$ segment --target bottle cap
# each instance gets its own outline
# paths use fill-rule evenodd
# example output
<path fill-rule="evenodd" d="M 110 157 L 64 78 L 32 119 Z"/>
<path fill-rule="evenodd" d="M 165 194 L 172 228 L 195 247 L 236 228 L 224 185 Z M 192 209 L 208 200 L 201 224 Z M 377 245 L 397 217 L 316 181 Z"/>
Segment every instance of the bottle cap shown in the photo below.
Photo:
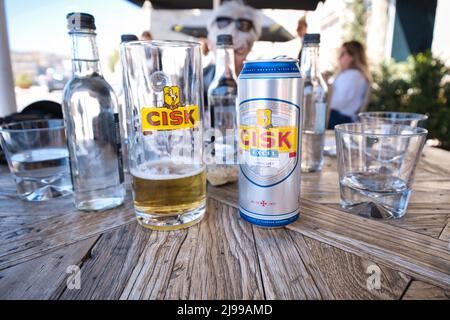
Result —
<path fill-rule="evenodd" d="M 222 34 L 217 36 L 217 40 L 216 45 L 233 45 L 233 39 L 232 35 L 226 34 Z"/>
<path fill-rule="evenodd" d="M 318 33 L 309 33 L 305 34 L 303 41 L 304 44 L 311 43 L 320 43 L 320 34 Z"/>
<path fill-rule="evenodd" d="M 138 37 L 136 35 L 132 34 L 125 34 L 121 35 L 121 42 L 123 43 L 133 41 L 137 41 L 138 39 Z"/>
<path fill-rule="evenodd" d="M 74 13 L 70 13 L 66 16 L 68 25 L 67 26 L 69 30 L 74 30 L 87 29 L 96 30 L 95 21 L 94 16 L 91 15 L 86 13 L 76 12 L 72 12 Z"/>

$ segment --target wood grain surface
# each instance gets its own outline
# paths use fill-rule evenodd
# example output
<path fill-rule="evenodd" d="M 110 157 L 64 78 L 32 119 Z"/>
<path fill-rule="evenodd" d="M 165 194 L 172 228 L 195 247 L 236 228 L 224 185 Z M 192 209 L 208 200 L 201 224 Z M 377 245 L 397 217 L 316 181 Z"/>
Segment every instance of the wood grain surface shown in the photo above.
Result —
<path fill-rule="evenodd" d="M 168 232 L 150 231 L 139 226 L 135 220 L 129 184 L 126 205 L 100 213 L 83 213 L 74 209 L 72 196 L 39 203 L 23 202 L 13 195 L 14 182 L 6 166 L 0 166 L 0 299 L 284 299 L 450 299 L 450 152 L 426 146 L 417 171 L 407 215 L 399 220 L 382 220 L 368 219 L 348 213 L 340 208 L 336 158 L 326 157 L 323 172 L 302 174 L 301 189 L 301 215 L 298 221 L 284 228 L 272 229 L 257 228 L 239 218 L 237 183 L 207 188 L 207 213 L 200 223 L 187 229 Z M 67 287 L 69 266 L 78 266 L 80 270 L 80 289 Z"/>

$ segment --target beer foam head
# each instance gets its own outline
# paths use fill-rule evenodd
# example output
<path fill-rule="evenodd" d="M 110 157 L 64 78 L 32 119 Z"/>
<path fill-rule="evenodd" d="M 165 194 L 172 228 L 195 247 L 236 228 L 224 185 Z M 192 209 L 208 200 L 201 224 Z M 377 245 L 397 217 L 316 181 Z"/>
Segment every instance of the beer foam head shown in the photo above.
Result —
<path fill-rule="evenodd" d="M 172 161 L 168 160 L 159 160 L 157 161 L 151 161 L 143 163 L 139 165 L 135 168 L 130 169 L 132 175 L 139 178 L 143 179 L 152 180 L 162 180 L 177 179 L 194 176 L 200 173 L 206 169 L 203 165 L 193 164 L 177 164 Z"/>

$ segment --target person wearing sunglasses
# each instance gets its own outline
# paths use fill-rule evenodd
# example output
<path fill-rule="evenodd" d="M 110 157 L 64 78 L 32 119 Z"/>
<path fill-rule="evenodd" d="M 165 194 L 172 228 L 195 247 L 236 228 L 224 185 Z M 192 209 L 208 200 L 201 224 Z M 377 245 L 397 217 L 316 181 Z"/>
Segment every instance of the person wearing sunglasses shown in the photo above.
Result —
<path fill-rule="evenodd" d="M 232 34 L 235 57 L 235 67 L 236 75 L 238 76 L 243 67 L 243 63 L 253 46 L 254 42 L 258 40 L 261 34 L 261 25 L 259 13 L 251 7 L 244 5 L 242 1 L 226 1 L 213 11 L 212 16 L 207 26 L 208 34 L 208 45 L 211 51 L 214 52 L 217 36 L 223 34 Z M 214 77 L 215 71 L 214 62 L 204 69 L 204 77 L 205 101 L 207 98 L 206 90 Z"/>

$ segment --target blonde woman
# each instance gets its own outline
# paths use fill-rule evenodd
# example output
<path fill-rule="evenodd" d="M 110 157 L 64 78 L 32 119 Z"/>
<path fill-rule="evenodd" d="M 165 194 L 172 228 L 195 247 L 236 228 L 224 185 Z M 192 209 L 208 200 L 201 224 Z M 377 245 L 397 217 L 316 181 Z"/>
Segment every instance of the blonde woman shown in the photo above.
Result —
<path fill-rule="evenodd" d="M 339 64 L 340 70 L 332 85 L 332 93 L 330 101 L 330 111 L 329 129 L 333 129 L 336 124 L 347 123 L 356 121 L 358 112 L 365 104 L 369 93 L 371 78 L 364 46 L 357 41 L 350 41 L 344 43 L 340 49 L 339 56 Z"/>

